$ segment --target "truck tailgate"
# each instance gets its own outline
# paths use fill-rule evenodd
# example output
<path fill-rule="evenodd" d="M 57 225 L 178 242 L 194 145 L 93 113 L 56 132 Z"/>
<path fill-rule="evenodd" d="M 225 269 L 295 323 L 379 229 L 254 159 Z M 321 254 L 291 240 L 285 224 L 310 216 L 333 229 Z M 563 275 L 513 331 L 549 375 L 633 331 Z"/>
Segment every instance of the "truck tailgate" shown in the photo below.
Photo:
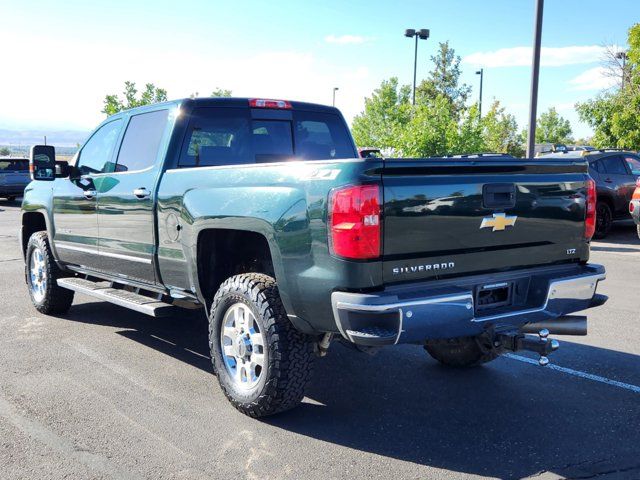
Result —
<path fill-rule="evenodd" d="M 586 162 L 575 160 L 548 160 L 536 159 L 500 160 L 484 159 L 385 159 L 382 177 L 384 206 L 383 255 L 383 278 L 386 283 L 420 279 L 443 278 L 447 276 L 505 270 L 566 262 L 587 261 L 590 247 L 584 237 L 587 167 Z"/>

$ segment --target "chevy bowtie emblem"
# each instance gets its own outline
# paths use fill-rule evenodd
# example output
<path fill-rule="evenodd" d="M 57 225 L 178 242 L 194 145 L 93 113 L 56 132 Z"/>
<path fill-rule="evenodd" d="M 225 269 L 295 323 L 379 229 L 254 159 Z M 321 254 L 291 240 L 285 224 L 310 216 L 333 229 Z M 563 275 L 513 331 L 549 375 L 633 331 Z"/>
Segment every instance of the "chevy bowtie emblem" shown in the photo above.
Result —
<path fill-rule="evenodd" d="M 492 227 L 492 231 L 503 231 L 506 227 L 510 226 L 514 226 L 518 216 L 508 216 L 504 213 L 495 213 L 490 217 L 484 217 L 481 224 L 480 229 Z"/>

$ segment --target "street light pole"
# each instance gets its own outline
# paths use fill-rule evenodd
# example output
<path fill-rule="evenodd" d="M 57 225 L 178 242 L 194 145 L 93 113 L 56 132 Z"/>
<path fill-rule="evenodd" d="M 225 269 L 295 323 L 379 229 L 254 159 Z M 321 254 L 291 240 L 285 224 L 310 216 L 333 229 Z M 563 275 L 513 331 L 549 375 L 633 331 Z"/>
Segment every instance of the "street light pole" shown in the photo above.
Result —
<path fill-rule="evenodd" d="M 622 60 L 622 82 L 621 86 L 623 90 L 624 88 L 625 81 L 626 65 L 627 53 L 624 51 L 620 51 L 615 54 L 615 58 Z"/>
<path fill-rule="evenodd" d="M 413 87 L 412 104 L 415 105 L 416 88 L 417 68 L 417 57 L 418 43 L 418 39 L 422 39 L 425 40 L 429 38 L 430 32 L 428 29 L 422 29 L 418 30 L 412 29 L 405 29 L 405 36 L 409 38 L 415 37 L 414 63 L 413 82 Z"/>
<path fill-rule="evenodd" d="M 339 89 L 338 87 L 333 87 L 333 97 L 332 106 L 335 107 L 336 90 L 337 92 Z"/>
<path fill-rule="evenodd" d="M 478 71 L 476 71 L 476 74 L 480 75 L 480 81 L 479 100 L 479 116 L 481 119 L 482 115 L 482 108 L 483 88 L 483 68 L 482 68 Z"/>
<path fill-rule="evenodd" d="M 536 0 L 534 31 L 533 66 L 532 70 L 530 102 L 529 123 L 527 149 L 526 154 L 528 158 L 534 157 L 535 143 L 535 136 L 537 116 L 537 105 L 540 61 L 541 39 L 544 1 L 545 0 Z"/>

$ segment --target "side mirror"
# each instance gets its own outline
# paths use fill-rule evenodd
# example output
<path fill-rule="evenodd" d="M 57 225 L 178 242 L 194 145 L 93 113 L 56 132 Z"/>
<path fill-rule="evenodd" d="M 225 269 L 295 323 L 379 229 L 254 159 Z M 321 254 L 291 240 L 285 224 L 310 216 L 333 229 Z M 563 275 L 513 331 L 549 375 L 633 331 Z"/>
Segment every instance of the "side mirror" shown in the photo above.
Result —
<path fill-rule="evenodd" d="M 56 164 L 55 159 L 55 149 L 53 146 L 45 145 L 36 145 L 31 147 L 30 160 L 29 168 L 31 173 L 32 180 L 41 181 L 51 181 L 55 180 L 55 168 Z"/>

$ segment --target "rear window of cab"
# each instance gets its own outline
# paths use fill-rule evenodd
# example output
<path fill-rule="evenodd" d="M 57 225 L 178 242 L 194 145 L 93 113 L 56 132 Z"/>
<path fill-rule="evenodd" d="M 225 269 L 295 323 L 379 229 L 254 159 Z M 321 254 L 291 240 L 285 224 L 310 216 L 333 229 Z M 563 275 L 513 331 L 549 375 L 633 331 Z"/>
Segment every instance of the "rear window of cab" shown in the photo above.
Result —
<path fill-rule="evenodd" d="M 284 116 L 279 112 L 273 114 L 273 118 L 269 118 L 268 110 L 261 111 L 259 117 L 252 117 L 251 110 L 243 108 L 231 108 L 201 107 L 193 111 L 182 147 L 179 162 L 180 167 L 231 165 L 276 162 L 295 160 L 323 160 L 357 158 L 347 127 L 341 117 L 332 113 L 305 111 L 292 111 Z"/>

